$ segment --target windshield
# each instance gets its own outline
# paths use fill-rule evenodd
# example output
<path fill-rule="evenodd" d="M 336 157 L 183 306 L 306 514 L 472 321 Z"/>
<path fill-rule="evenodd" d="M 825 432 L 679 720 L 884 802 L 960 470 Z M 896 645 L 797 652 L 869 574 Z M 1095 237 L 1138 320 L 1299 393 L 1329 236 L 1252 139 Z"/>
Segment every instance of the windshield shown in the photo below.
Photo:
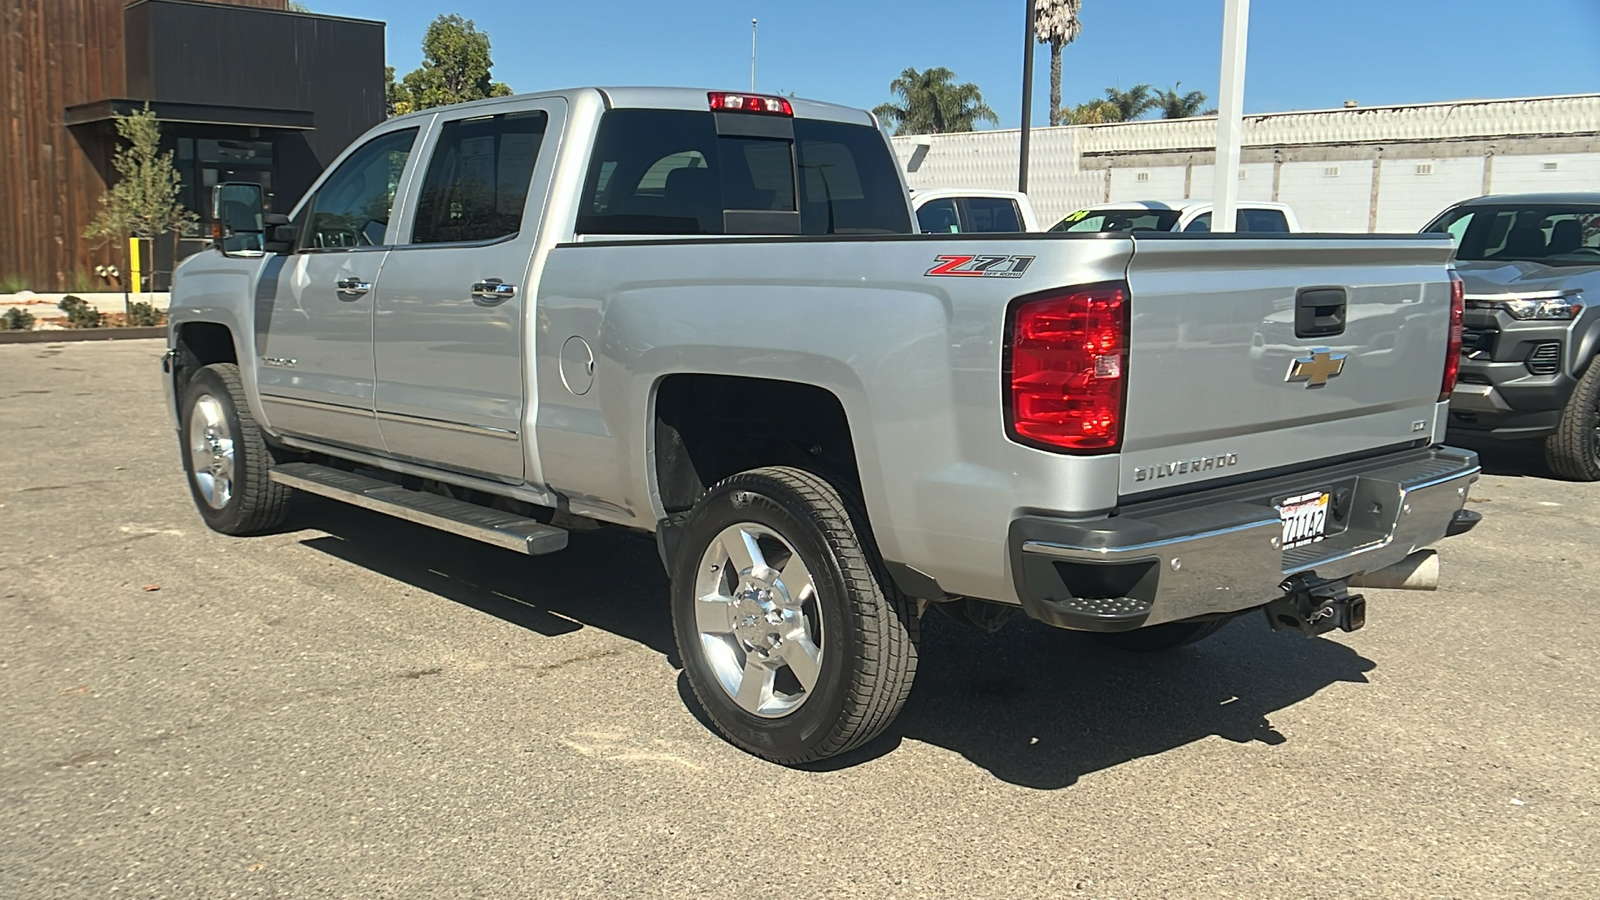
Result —
<path fill-rule="evenodd" d="M 1067 216 L 1050 229 L 1051 232 L 1124 232 L 1171 231 L 1181 217 L 1181 212 L 1176 210 L 1128 209 L 1102 210 L 1087 209 L 1075 212 Z"/>
<path fill-rule="evenodd" d="M 1458 245 L 1456 258 L 1465 261 L 1531 261 L 1550 266 L 1600 266 L 1600 205 L 1539 205 L 1471 206 L 1449 210 L 1425 228 L 1424 232 L 1452 234 Z"/>

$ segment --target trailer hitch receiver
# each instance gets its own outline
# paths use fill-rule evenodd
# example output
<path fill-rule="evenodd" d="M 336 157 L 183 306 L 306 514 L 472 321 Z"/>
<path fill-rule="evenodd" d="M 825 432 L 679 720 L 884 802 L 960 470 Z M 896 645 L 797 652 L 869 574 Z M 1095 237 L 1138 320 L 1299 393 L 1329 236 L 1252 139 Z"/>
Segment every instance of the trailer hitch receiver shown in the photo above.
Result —
<path fill-rule="evenodd" d="M 1346 581 L 1321 579 L 1308 574 L 1294 576 L 1283 584 L 1284 595 L 1268 604 L 1265 608 L 1270 627 L 1276 631 L 1296 630 L 1308 637 L 1319 635 L 1337 629 L 1351 633 L 1365 625 L 1365 601 L 1362 595 L 1348 593 Z"/>

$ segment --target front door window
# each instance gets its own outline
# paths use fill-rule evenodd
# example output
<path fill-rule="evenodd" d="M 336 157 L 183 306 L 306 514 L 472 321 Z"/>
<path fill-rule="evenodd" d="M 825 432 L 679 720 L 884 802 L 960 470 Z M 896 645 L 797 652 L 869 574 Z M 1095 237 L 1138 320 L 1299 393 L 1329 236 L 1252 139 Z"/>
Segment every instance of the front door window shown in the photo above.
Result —
<path fill-rule="evenodd" d="M 305 249 L 343 249 L 383 245 L 399 181 L 417 135 L 417 129 L 412 128 L 393 132 L 377 137 L 353 153 L 326 179 L 308 205 L 310 212 L 301 246 Z"/>

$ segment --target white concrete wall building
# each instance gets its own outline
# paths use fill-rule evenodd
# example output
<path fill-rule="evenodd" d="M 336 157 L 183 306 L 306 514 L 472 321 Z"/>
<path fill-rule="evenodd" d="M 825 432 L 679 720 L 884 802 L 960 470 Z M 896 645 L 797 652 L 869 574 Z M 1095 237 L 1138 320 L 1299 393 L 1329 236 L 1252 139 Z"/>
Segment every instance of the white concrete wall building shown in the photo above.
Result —
<path fill-rule="evenodd" d="M 1240 199 L 1277 200 L 1291 205 L 1307 230 L 1350 232 L 1414 232 L 1451 202 L 1488 193 L 1582 190 L 1600 191 L 1600 94 L 1279 113 L 1245 116 Z M 1198 118 L 1033 129 L 1029 193 L 1042 223 L 1052 223 L 1073 210 L 1112 200 L 1208 198 L 1211 194 L 1216 118 Z M 1019 130 L 1011 129 L 893 139 L 911 187 L 1016 190 Z"/>

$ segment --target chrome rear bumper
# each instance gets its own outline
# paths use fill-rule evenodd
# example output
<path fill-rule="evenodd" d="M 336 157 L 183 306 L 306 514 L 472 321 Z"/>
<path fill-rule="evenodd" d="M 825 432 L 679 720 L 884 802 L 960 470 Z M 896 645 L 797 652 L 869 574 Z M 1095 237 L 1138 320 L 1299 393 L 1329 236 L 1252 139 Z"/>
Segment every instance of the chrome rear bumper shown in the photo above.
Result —
<path fill-rule="evenodd" d="M 1385 568 L 1463 527 L 1456 519 L 1480 470 L 1475 452 L 1438 446 L 1124 508 L 1114 516 L 1091 521 L 1072 521 L 1035 516 L 1013 522 L 1010 538 L 1014 578 L 1023 607 L 1031 616 L 1061 627 L 1100 631 L 1120 631 L 1171 621 L 1252 609 L 1278 597 L 1288 577 L 1307 572 L 1327 580 Z M 1287 551 L 1280 550 L 1282 527 L 1275 500 L 1320 488 L 1333 494 L 1330 534 L 1321 541 Z"/>

